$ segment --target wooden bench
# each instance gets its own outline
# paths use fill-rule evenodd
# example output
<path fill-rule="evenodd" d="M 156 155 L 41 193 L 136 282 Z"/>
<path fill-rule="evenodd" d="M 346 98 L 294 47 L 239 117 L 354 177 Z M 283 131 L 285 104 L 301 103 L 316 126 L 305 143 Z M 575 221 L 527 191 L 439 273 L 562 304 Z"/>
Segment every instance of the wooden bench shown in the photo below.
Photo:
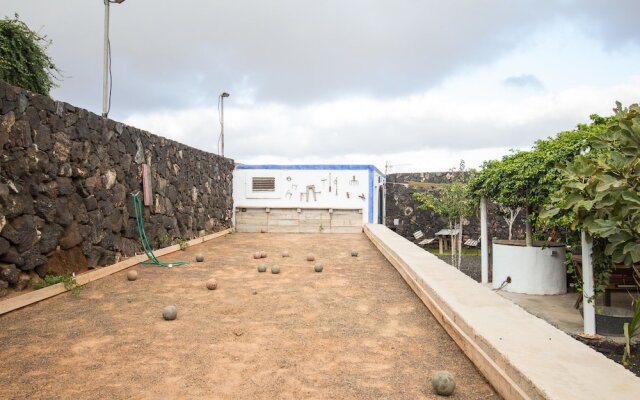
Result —
<path fill-rule="evenodd" d="M 626 265 L 616 265 L 612 268 L 608 286 L 605 288 L 604 295 L 604 302 L 605 306 L 611 306 L 611 292 L 631 292 L 640 293 L 640 288 L 637 281 L 634 278 L 634 268 Z M 582 278 L 582 257 L 579 255 L 573 255 L 572 258 L 573 265 L 578 275 Z M 583 300 L 583 295 L 581 293 L 574 306 L 578 309 Z M 637 264 L 635 268 L 639 268 Z"/>

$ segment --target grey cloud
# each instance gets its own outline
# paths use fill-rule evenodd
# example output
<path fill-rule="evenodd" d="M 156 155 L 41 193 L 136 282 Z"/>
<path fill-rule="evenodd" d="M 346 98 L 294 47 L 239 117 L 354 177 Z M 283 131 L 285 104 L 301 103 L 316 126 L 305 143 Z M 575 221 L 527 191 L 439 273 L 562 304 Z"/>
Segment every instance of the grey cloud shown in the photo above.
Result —
<path fill-rule="evenodd" d="M 542 83 L 535 75 L 529 74 L 524 74 L 522 75 L 509 77 L 502 82 L 507 86 L 525 88 L 538 89 L 542 89 L 545 87 Z"/>
<path fill-rule="evenodd" d="M 496 0 L 485 2 L 457 0 L 451 1 L 368 1 L 254 0 L 220 1 L 199 0 L 183 1 L 130 0 L 111 6 L 111 36 L 113 60 L 113 118 L 124 118 L 133 113 L 148 110 L 186 108 L 202 104 L 215 105 L 216 96 L 224 90 L 232 93 L 251 86 L 258 101 L 299 105 L 351 96 L 391 97 L 419 92 L 439 84 L 443 79 L 464 69 L 492 62 L 514 48 L 525 38 L 555 19 L 583 21 L 584 29 L 594 28 L 606 47 L 615 47 L 619 43 L 640 42 L 635 17 L 640 14 L 638 0 L 617 1 L 615 7 L 603 1 L 558 0 L 554 2 Z M 45 0 L 4 0 L 2 9 L 9 15 L 18 12 L 29 25 L 47 34 L 53 40 L 52 55 L 67 77 L 54 93 L 55 97 L 98 112 L 101 100 L 103 4 L 101 0 L 67 0 L 60 2 Z"/>
<path fill-rule="evenodd" d="M 242 78 L 254 88 L 258 100 L 297 104 L 332 99 L 345 94 L 383 97 L 415 92 L 431 87 L 459 68 L 487 62 L 516 45 L 519 38 L 554 12 L 553 8 L 536 6 L 536 18 L 530 18 L 530 9 L 538 3 L 532 0 L 515 4 L 507 0 L 494 0 L 490 8 L 480 2 L 456 1 L 443 2 L 429 1 L 394 2 L 380 1 L 234 1 L 230 2 L 130 0 L 111 7 L 111 36 L 113 60 L 113 112 L 123 115 L 145 109 L 187 107 L 203 101 L 212 103 L 219 92 L 237 89 Z M 8 0 L 3 9 L 18 12 L 30 26 L 39 27 L 53 39 L 52 53 L 56 61 L 69 77 L 55 93 L 57 97 L 94 109 L 99 108 L 101 94 L 103 4 L 100 0 L 66 0 L 63 8 L 60 2 Z"/>
<path fill-rule="evenodd" d="M 369 154 L 399 153 L 409 150 L 415 151 L 452 148 L 460 151 L 496 147 L 529 147 L 536 140 L 566 129 L 571 129 L 577 124 L 575 115 L 549 115 L 535 124 L 525 123 L 515 126 L 496 126 L 487 123 L 481 124 L 476 122 L 448 121 L 437 119 L 423 119 L 401 122 L 395 119 L 376 124 L 367 124 L 361 127 L 355 126 L 337 131 L 329 129 L 317 129 L 312 136 L 301 138 L 295 128 L 276 132 L 270 131 L 228 129 L 225 134 L 227 151 L 239 160 L 257 157 L 261 155 L 276 155 L 295 158 L 303 156 L 332 157 L 342 154 L 364 153 Z M 197 142 L 196 136 L 189 139 Z M 585 114 L 584 119 L 589 119 Z"/>
<path fill-rule="evenodd" d="M 586 0 L 582 1 L 569 1 L 574 7 L 567 11 L 567 15 L 572 15 L 576 18 L 581 18 L 585 32 L 586 32 L 603 43 L 604 47 L 611 50 L 620 48 L 631 43 L 640 44 L 640 31 L 638 28 L 638 18 L 640 15 L 640 2 L 636 0 L 610 1 L 593 0 Z"/>

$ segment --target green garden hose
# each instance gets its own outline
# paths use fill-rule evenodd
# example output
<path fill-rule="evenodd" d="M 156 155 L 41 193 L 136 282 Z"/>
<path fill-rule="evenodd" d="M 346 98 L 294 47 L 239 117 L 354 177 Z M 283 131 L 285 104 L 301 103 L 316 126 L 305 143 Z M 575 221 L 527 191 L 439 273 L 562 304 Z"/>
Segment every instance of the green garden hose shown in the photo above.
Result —
<path fill-rule="evenodd" d="M 146 264 L 151 264 L 164 267 L 173 266 L 177 266 L 187 264 L 187 262 L 160 262 L 155 256 L 144 229 L 142 205 L 140 200 L 138 196 L 139 192 L 131 193 L 133 199 L 136 216 L 136 222 L 139 235 L 142 246 L 145 253 L 150 261 L 143 263 Z"/>

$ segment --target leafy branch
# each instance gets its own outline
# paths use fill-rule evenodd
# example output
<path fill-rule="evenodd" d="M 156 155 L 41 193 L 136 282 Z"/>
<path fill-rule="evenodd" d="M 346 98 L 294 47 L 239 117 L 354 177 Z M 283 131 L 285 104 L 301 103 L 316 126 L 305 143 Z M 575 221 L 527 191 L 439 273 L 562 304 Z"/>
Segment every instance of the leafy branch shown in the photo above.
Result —
<path fill-rule="evenodd" d="M 57 86 L 54 82 L 58 77 L 60 72 L 46 52 L 51 42 L 46 36 L 33 31 L 15 14 L 14 19 L 6 18 L 0 21 L 0 79 L 42 95 L 48 95 L 52 88 Z"/>

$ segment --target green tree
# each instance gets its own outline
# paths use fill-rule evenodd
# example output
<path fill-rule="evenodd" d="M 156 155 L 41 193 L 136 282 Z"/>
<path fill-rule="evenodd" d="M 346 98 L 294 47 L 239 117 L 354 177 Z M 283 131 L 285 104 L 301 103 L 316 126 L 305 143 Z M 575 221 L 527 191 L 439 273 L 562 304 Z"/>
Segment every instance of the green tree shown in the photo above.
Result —
<path fill-rule="evenodd" d="M 604 254 L 611 256 L 614 263 L 624 263 L 628 265 L 640 262 L 640 107 L 637 103 L 623 109 L 620 103 L 616 103 L 615 115 L 605 131 L 596 136 L 592 142 L 593 152 L 577 156 L 572 162 L 561 168 L 561 186 L 544 216 L 551 218 L 564 211 L 571 211 L 574 220 L 571 228 L 584 230 L 592 236 L 608 239 Z"/>
<path fill-rule="evenodd" d="M 610 118 L 604 118 L 597 115 L 591 115 L 592 124 L 581 124 L 571 131 L 560 132 L 556 137 L 538 140 L 530 151 L 518 151 L 505 156 L 500 160 L 493 160 L 484 163 L 481 170 L 469 183 L 469 189 L 472 197 L 479 199 L 485 197 L 497 202 L 508 210 L 516 210 L 521 207 L 525 213 L 526 235 L 527 246 L 533 244 L 532 225 L 538 222 L 538 214 L 549 205 L 551 196 L 559 190 L 561 181 L 561 173 L 557 167 L 558 163 L 569 162 L 582 152 L 589 148 L 596 135 L 606 129 L 606 125 Z M 566 214 L 559 214 L 553 218 L 546 220 L 548 227 L 565 226 L 569 220 Z"/>
<path fill-rule="evenodd" d="M 23 22 L 19 20 L 17 13 L 14 19 L 6 18 L 0 21 L 0 79 L 12 84 L 42 95 L 48 95 L 51 88 L 56 86 L 54 82 L 57 78 L 58 70 L 46 51 L 51 42 L 46 37 L 33 31 Z"/>
<path fill-rule="evenodd" d="M 640 106 L 634 103 L 626 109 L 617 101 L 614 117 L 610 120 L 606 130 L 597 135 L 592 142 L 593 151 L 576 157 L 572 162 L 561 168 L 562 178 L 560 191 L 542 216 L 551 218 L 559 214 L 569 212 L 573 217 L 572 228 L 583 230 L 601 241 L 605 240 L 604 255 L 602 249 L 594 246 L 593 251 L 594 260 L 610 258 L 611 262 L 629 265 L 640 262 Z M 640 331 L 640 299 L 635 299 L 634 314 L 631 323 L 625 323 L 623 328 L 626 343 L 623 358 L 623 365 L 630 365 L 630 340 Z M 594 263 L 594 281 L 596 288 L 594 295 L 601 292 L 608 282 L 610 264 Z M 636 282 L 640 285 L 640 272 L 634 267 Z"/>
<path fill-rule="evenodd" d="M 430 193 L 414 193 L 414 197 L 420 204 L 420 208 L 425 209 L 431 209 L 438 215 L 447 221 L 449 229 L 459 229 L 459 235 L 451 235 L 452 249 L 452 264 L 459 267 L 461 263 L 461 256 L 463 229 L 463 222 L 465 218 L 473 213 L 475 209 L 475 202 L 469 197 L 466 185 L 470 172 L 465 169 L 464 161 L 461 161 L 459 171 L 451 170 L 451 172 L 455 172 L 452 184 L 444 185 L 438 189 L 437 195 Z M 456 253 L 457 251 L 458 257 L 456 263 Z"/>

